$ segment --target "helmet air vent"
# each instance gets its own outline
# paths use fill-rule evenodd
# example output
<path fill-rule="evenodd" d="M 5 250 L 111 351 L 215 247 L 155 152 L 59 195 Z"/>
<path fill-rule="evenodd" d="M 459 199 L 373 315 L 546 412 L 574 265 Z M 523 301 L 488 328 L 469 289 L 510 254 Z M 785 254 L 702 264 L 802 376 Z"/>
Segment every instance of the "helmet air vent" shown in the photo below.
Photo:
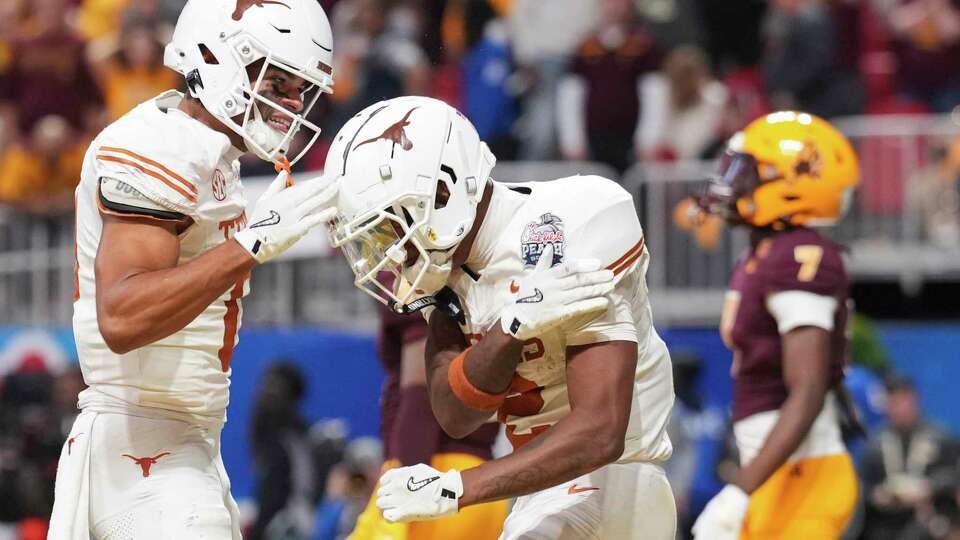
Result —
<path fill-rule="evenodd" d="M 203 60 L 206 64 L 211 65 L 219 65 L 219 61 L 212 51 L 204 44 L 200 43 L 198 46 Z"/>

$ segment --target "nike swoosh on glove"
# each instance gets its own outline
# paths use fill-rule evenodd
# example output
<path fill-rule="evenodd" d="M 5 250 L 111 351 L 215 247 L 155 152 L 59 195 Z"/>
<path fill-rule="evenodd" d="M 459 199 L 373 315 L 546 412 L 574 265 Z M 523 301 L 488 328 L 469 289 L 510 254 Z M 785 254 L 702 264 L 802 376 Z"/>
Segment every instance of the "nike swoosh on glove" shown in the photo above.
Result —
<path fill-rule="evenodd" d="M 715 496 L 708 503 L 697 519 L 692 528 L 693 535 L 696 540 L 738 540 L 744 522 L 749 504 L 749 495 L 737 486 L 728 484 Z"/>
<path fill-rule="evenodd" d="M 259 199 L 245 229 L 238 232 L 234 237 L 259 263 L 264 263 L 285 251 L 300 239 L 312 228 L 333 218 L 337 212 L 334 207 L 337 185 L 334 176 L 317 178 L 286 187 L 289 172 L 282 170 Z"/>
<path fill-rule="evenodd" d="M 463 494 L 463 487 L 460 472 L 453 470 L 443 473 L 425 464 L 419 464 L 412 466 L 392 469 L 384 473 L 380 479 L 380 486 L 376 494 L 376 503 L 386 520 L 393 522 L 401 522 L 431 520 L 457 513 L 459 509 L 459 499 Z"/>
<path fill-rule="evenodd" d="M 501 311 L 500 318 L 502 330 L 520 340 L 524 340 L 538 336 L 572 319 L 594 312 L 600 312 L 608 308 L 610 302 L 606 295 L 614 289 L 614 273 L 605 269 L 599 261 L 590 259 L 565 262 L 551 267 L 554 250 L 551 244 L 544 248 L 534 269 L 525 273 L 522 277 L 510 283 L 512 297 L 506 308 Z"/>

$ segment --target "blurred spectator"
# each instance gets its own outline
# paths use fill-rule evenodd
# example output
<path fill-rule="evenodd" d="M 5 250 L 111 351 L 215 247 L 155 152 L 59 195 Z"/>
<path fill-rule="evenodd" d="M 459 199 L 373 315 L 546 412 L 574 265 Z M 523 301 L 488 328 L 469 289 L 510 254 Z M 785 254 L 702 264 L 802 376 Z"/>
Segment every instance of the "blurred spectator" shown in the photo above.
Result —
<path fill-rule="evenodd" d="M 898 73 L 901 90 L 909 96 L 922 102 L 935 112 L 948 112 L 960 103 L 960 45 L 960 0 L 897 0 L 893 9 L 888 12 L 887 20 L 895 38 L 895 51 L 898 62 Z"/>
<path fill-rule="evenodd" d="M 105 38 L 91 44 L 88 50 L 88 58 L 92 72 L 103 93 L 110 119 L 115 120 L 136 106 L 166 90 L 177 87 L 182 77 L 163 65 L 163 44 L 160 39 L 158 24 L 155 20 L 132 18 L 126 20 L 117 39 Z"/>
<path fill-rule="evenodd" d="M 933 163 L 917 171 L 907 180 L 911 187 L 907 194 L 909 206 L 913 212 L 920 220 L 927 240 L 940 247 L 950 249 L 960 245 L 960 136 L 943 148 L 936 149 Z"/>
<path fill-rule="evenodd" d="M 821 0 L 773 0 L 766 24 L 767 42 L 762 64 L 766 86 L 774 109 L 799 109 L 824 117 L 858 113 L 864 109 L 864 90 L 857 74 L 843 69 L 836 30 L 833 19 Z"/>
<path fill-rule="evenodd" d="M 0 153 L 0 203 L 6 203 L 27 211 L 42 213 L 65 211 L 73 206 L 73 191 L 77 184 L 88 138 L 78 138 L 77 131 L 70 128 L 63 116 L 49 115 L 39 120 L 28 133 L 27 137 L 13 143 Z"/>
<path fill-rule="evenodd" d="M 880 340 L 872 320 L 863 314 L 855 312 L 849 322 L 850 332 L 848 352 L 850 363 L 845 370 L 844 385 L 851 399 L 851 404 L 855 411 L 855 418 L 866 433 L 856 433 L 849 429 L 843 429 L 851 426 L 842 426 L 848 450 L 856 463 L 860 463 L 862 455 L 867 443 L 867 437 L 881 428 L 887 422 L 886 409 L 886 389 L 883 376 L 889 371 L 889 356 L 883 344 Z"/>
<path fill-rule="evenodd" d="M 861 57 L 861 43 L 863 39 L 861 29 L 866 8 L 863 0 L 822 0 L 833 21 L 837 43 L 837 64 L 842 71 L 849 72 L 855 72 L 860 69 Z"/>
<path fill-rule="evenodd" d="M 171 25 L 175 24 L 177 18 L 187 0 L 80 0 L 76 24 L 81 34 L 88 40 L 92 40 L 116 34 L 123 24 L 124 19 L 131 16 L 140 17 L 156 18 Z"/>
<path fill-rule="evenodd" d="M 730 1 L 718 0 L 708 1 L 700 0 L 700 5 L 707 37 L 706 49 L 709 53 L 716 73 L 723 75 L 742 67 L 755 65 L 759 63 L 762 51 L 760 29 L 768 6 L 768 0 L 744 0 Z"/>
<path fill-rule="evenodd" d="M 685 46 L 676 49 L 667 56 L 661 74 L 653 74 L 643 79 L 641 97 L 644 111 L 640 118 L 639 145 L 640 159 L 667 161 L 705 158 L 704 152 L 709 148 L 716 145 L 716 140 L 722 135 L 719 131 L 728 97 L 725 87 L 710 76 L 706 57 L 698 47 Z"/>
<path fill-rule="evenodd" d="M 348 443 L 349 427 L 343 419 L 337 418 L 323 419 L 310 426 L 309 433 L 309 438 L 315 471 L 315 484 L 314 503 L 318 502 L 324 499 L 326 495 L 325 491 L 330 473 L 335 466 L 342 461 L 346 447 Z"/>
<path fill-rule="evenodd" d="M 83 58 L 84 42 L 72 32 L 65 19 L 69 0 L 36 0 L 30 4 L 30 14 L 12 43 L 12 62 L 8 71 L 0 80 L 0 106 L 12 108 L 15 112 L 20 133 L 28 134 L 39 120 L 50 115 L 60 116 L 68 121 L 72 129 L 82 131 L 90 125 L 100 111 L 100 94 Z"/>
<path fill-rule="evenodd" d="M 481 139 L 487 142 L 494 154 L 501 160 L 510 160 L 516 157 L 516 143 L 512 131 L 517 114 L 511 86 L 513 67 L 507 40 L 507 29 L 504 21 L 498 19 L 487 0 L 468 0 L 465 13 L 467 54 L 463 64 L 464 111 L 477 129 Z"/>
<path fill-rule="evenodd" d="M 54 385 L 57 378 L 49 371 L 42 355 L 28 351 L 20 361 L 17 368 L 0 381 L 0 502 L 0 535 L 15 528 L 18 532 L 13 538 L 42 538 L 45 533 L 47 520 L 52 509 L 54 483 L 57 465 L 64 438 L 62 427 L 63 414 L 76 414 L 76 387 Z M 55 404 L 72 399 L 72 411 L 63 411 Z"/>
<path fill-rule="evenodd" d="M 557 87 L 566 72 L 570 57 L 596 27 L 599 13 L 596 2 L 577 0 L 513 0 L 509 13 L 508 22 L 515 61 L 520 68 L 523 91 L 523 99 L 519 138 L 522 143 L 519 158 L 526 160 L 547 160 L 556 158 L 557 109 Z"/>
<path fill-rule="evenodd" d="M 248 535 L 251 540 L 267 538 L 305 538 L 313 525 L 313 489 L 314 472 L 310 446 L 308 442 L 306 424 L 298 409 L 306 391 L 305 380 L 298 367 L 291 363 L 280 361 L 271 365 L 263 376 L 257 394 L 252 422 L 251 441 L 256 477 L 257 518 Z"/>
<path fill-rule="evenodd" d="M 915 527 L 916 511 L 929 504 L 934 493 L 934 479 L 942 473 L 952 474 L 957 466 L 957 444 L 946 435 L 923 420 L 920 414 L 918 398 L 913 384 L 906 379 L 896 378 L 888 386 L 888 403 L 889 426 L 872 436 L 862 460 L 861 471 L 866 502 L 865 537 L 874 540 L 898 540 L 908 527 Z"/>
<path fill-rule="evenodd" d="M 19 31 L 26 12 L 27 5 L 25 0 L 7 0 L 0 3 L 0 77 L 4 74 L 9 67 L 12 60 L 12 54 L 11 45 L 16 36 Z"/>
<path fill-rule="evenodd" d="M 435 65 L 441 64 L 448 60 L 443 41 L 442 28 L 446 8 L 452 0 L 398 0 L 403 4 L 408 5 L 407 16 L 411 18 L 411 23 L 415 24 L 417 31 L 412 34 L 427 57 L 429 63 Z"/>
<path fill-rule="evenodd" d="M 945 472 L 932 480 L 930 501 L 918 509 L 916 521 L 901 535 L 900 540 L 960 540 L 960 476 L 956 472 L 950 473 Z"/>
<path fill-rule="evenodd" d="M 29 4 L 29 14 L 11 41 L 11 63 L 0 81 L 0 117 L 4 118 L 5 138 L 15 141 L 0 154 L 0 200 L 38 211 L 56 210 L 69 207 L 72 201 L 70 194 L 78 179 L 87 133 L 100 124 L 101 117 L 100 96 L 83 59 L 83 41 L 76 37 L 65 22 L 68 0 L 37 0 Z"/>
<path fill-rule="evenodd" d="M 650 32 L 654 35 L 657 42 L 665 49 L 670 49 L 683 45 L 696 45 L 701 47 L 705 44 L 706 36 L 702 18 L 701 0 L 635 0 L 635 4 L 641 17 L 648 22 Z"/>
<path fill-rule="evenodd" d="M 339 0 L 335 5 L 330 16 L 334 40 L 334 75 L 336 80 L 335 91 L 329 98 L 329 108 L 318 103 L 318 113 L 311 118 L 322 126 L 325 134 L 334 135 L 350 117 L 375 102 L 405 95 L 430 95 L 432 75 L 426 55 L 418 42 L 423 18 L 416 12 L 416 2 L 398 2 L 391 0 Z M 305 160 L 308 168 L 321 168 L 325 155 L 325 146 L 318 144 Z M 267 165 L 251 159 L 243 162 L 245 171 L 268 174 Z"/>
<path fill-rule="evenodd" d="M 411 13 L 409 6 L 393 6 L 389 0 L 342 0 L 337 5 L 333 15 L 333 25 L 335 64 L 334 68 L 337 78 L 337 89 L 332 98 L 339 102 L 347 102 L 341 116 L 344 120 L 365 107 L 378 101 L 404 95 L 424 95 L 428 87 L 429 73 L 426 55 L 417 42 L 417 17 Z"/>
<path fill-rule="evenodd" d="M 334 466 L 329 475 L 325 491 L 326 495 L 316 514 L 316 524 L 311 540 L 344 540 L 353 528 L 358 516 L 364 508 L 379 478 L 383 455 L 380 441 L 370 437 L 362 437 L 351 441 L 345 450 L 343 461 Z"/>
<path fill-rule="evenodd" d="M 631 0 L 601 0 L 601 22 L 598 30 L 581 45 L 569 75 L 563 80 L 558 91 L 558 130 L 563 157 L 569 160 L 592 160 L 607 163 L 622 173 L 635 156 L 634 143 L 639 126 L 639 117 L 643 112 L 639 94 L 641 77 L 657 68 L 660 58 L 653 39 L 638 25 Z"/>

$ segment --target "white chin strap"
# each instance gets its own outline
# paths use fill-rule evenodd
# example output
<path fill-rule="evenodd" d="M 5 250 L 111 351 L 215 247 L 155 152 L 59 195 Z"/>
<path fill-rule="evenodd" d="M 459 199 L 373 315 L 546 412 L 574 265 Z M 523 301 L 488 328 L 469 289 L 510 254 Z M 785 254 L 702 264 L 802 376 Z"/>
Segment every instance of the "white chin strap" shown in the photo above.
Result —
<path fill-rule="evenodd" d="M 244 126 L 244 136 L 254 143 L 249 145 L 250 149 L 262 159 L 269 160 L 276 158 L 278 149 L 280 154 L 286 154 L 293 137 L 286 137 L 286 134 L 281 132 L 270 125 L 263 119 L 256 101 L 249 106 L 254 107 L 253 116 Z M 291 129 L 295 128 L 295 122 L 291 121 Z"/>

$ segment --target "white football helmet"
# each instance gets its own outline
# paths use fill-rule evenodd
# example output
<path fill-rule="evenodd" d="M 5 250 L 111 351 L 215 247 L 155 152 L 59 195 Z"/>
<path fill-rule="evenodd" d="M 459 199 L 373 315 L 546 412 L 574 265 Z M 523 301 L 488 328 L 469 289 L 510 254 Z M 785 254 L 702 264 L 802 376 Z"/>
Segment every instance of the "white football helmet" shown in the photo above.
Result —
<path fill-rule="evenodd" d="M 423 97 L 401 97 L 377 103 L 365 109 L 347 122 L 334 139 L 325 166 L 325 174 L 339 175 L 338 215 L 330 225 L 331 243 L 342 250 L 355 274 L 355 284 L 373 297 L 399 311 L 417 309 L 426 303 L 410 305 L 413 301 L 433 295 L 443 287 L 451 270 L 452 254 L 471 228 L 495 159 L 470 122 L 457 110 L 439 100 Z"/>
<path fill-rule="evenodd" d="M 308 143 L 291 162 L 299 160 L 316 140 L 321 129 L 305 119 L 321 93 L 332 93 L 332 35 L 327 17 L 317 0 L 189 0 L 180 15 L 171 41 L 165 48 L 164 64 L 185 76 L 190 94 L 201 101 L 204 107 L 219 120 L 244 139 L 249 149 L 266 161 L 277 161 L 286 156 L 290 142 L 300 128 L 305 127 L 314 133 Z M 269 67 L 275 67 L 302 78 L 313 86 L 303 95 L 304 109 L 298 112 L 290 111 L 256 92 Z M 284 131 L 267 123 L 256 103 L 261 103 L 288 117 L 289 127 Z M 263 63 L 253 84 L 246 68 L 261 59 Z"/>

